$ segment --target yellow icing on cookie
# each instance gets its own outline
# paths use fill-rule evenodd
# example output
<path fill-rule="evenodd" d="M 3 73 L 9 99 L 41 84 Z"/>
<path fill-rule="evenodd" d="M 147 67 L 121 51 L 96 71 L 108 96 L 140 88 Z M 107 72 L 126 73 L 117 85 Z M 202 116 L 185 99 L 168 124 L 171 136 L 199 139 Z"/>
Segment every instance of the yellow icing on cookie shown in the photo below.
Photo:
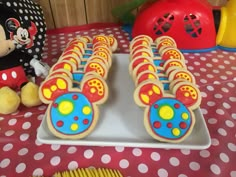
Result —
<path fill-rule="evenodd" d="M 59 89 L 66 89 L 67 85 L 67 83 L 62 79 L 57 79 L 57 80 L 56 84 Z"/>
<path fill-rule="evenodd" d="M 59 112 L 64 115 L 68 115 L 69 114 L 73 111 L 74 107 L 72 103 L 73 102 L 67 101 L 63 101 L 59 104 L 58 108 Z"/>
<path fill-rule="evenodd" d="M 160 93 L 161 95 L 161 91 L 160 88 L 154 85 L 152 88 L 155 93 L 159 95 Z"/>
<path fill-rule="evenodd" d="M 67 70 L 72 71 L 72 69 L 70 65 L 68 64 L 66 64 L 62 67 Z"/>
<path fill-rule="evenodd" d="M 144 94 L 141 94 L 141 100 L 145 103 L 149 103 L 150 99 L 148 98 L 150 97 Z"/>
<path fill-rule="evenodd" d="M 91 109 L 89 106 L 85 106 L 82 111 L 83 111 L 83 114 L 88 115 L 90 114 L 92 110 Z"/>
<path fill-rule="evenodd" d="M 57 90 L 57 86 L 56 85 L 52 85 L 50 88 L 52 92 L 53 92 Z"/>
<path fill-rule="evenodd" d="M 174 128 L 172 131 L 173 135 L 175 136 L 179 136 L 180 134 L 180 130 L 178 128 Z"/>
<path fill-rule="evenodd" d="M 161 118 L 165 120 L 169 120 L 173 118 L 174 116 L 174 112 L 172 108 L 170 106 L 166 105 L 167 106 L 162 106 L 159 111 L 159 114 Z"/>
<path fill-rule="evenodd" d="M 187 120 L 189 117 L 187 113 L 184 113 L 180 116 L 182 116 L 182 119 Z"/>
<path fill-rule="evenodd" d="M 51 98 L 52 93 L 50 89 L 46 88 L 44 90 L 43 88 L 43 93 L 44 97 L 49 98 L 47 99 Z"/>
<path fill-rule="evenodd" d="M 73 131 L 77 131 L 79 128 L 78 124 L 75 124 L 75 123 L 71 125 L 71 130 Z"/>

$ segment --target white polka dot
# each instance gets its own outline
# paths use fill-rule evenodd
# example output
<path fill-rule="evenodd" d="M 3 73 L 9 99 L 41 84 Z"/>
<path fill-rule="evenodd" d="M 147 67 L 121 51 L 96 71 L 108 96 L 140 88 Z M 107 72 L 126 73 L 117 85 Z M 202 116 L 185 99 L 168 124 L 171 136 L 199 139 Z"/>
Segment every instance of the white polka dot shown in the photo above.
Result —
<path fill-rule="evenodd" d="M 219 134 L 223 136 L 227 136 L 227 133 L 225 129 L 221 128 L 219 128 L 218 131 Z"/>
<path fill-rule="evenodd" d="M 214 87 L 212 86 L 207 86 L 207 89 L 210 91 L 214 91 Z"/>
<path fill-rule="evenodd" d="M 228 146 L 229 150 L 233 151 L 231 152 L 236 152 L 236 145 L 232 143 L 228 143 Z"/>
<path fill-rule="evenodd" d="M 208 123 L 211 124 L 216 124 L 217 123 L 217 119 L 213 118 L 209 118 L 211 119 L 208 119 Z"/>
<path fill-rule="evenodd" d="M 159 177 L 168 177 L 168 171 L 165 169 L 162 168 L 158 170 L 158 173 Z"/>
<path fill-rule="evenodd" d="M 5 136 L 9 136 L 8 137 L 12 136 L 15 132 L 14 130 L 10 130 L 5 132 Z"/>
<path fill-rule="evenodd" d="M 67 149 L 67 153 L 70 154 L 74 154 L 77 150 L 77 148 L 75 147 L 70 147 Z"/>
<path fill-rule="evenodd" d="M 177 177 L 188 177 L 184 174 L 181 174 Z"/>
<path fill-rule="evenodd" d="M 4 74 L 2 74 L 2 80 L 6 81 L 7 80 L 7 76 L 4 72 Z"/>
<path fill-rule="evenodd" d="M 22 125 L 22 129 L 26 130 L 30 128 L 31 127 L 31 123 L 30 122 L 26 122 Z"/>
<path fill-rule="evenodd" d="M 115 149 L 117 152 L 123 152 L 125 148 L 122 146 L 116 146 Z"/>
<path fill-rule="evenodd" d="M 229 97 L 229 100 L 232 102 L 236 102 L 236 97 Z"/>
<path fill-rule="evenodd" d="M 119 164 L 119 166 L 123 169 L 125 169 L 129 167 L 129 161 L 125 159 L 122 159 Z"/>
<path fill-rule="evenodd" d="M 110 155 L 106 154 L 101 157 L 101 161 L 105 164 L 107 164 L 111 162 L 111 158 Z"/>
<path fill-rule="evenodd" d="M 211 107 L 216 105 L 216 103 L 212 101 L 208 101 L 207 104 L 208 106 L 212 106 Z"/>
<path fill-rule="evenodd" d="M 25 171 L 26 167 L 26 164 L 25 163 L 21 163 L 16 166 L 16 171 L 17 173 L 21 173 Z"/>
<path fill-rule="evenodd" d="M 172 159 L 171 157 L 169 161 L 172 166 L 179 166 L 180 162 L 178 158 L 174 157 L 172 157 Z"/>
<path fill-rule="evenodd" d="M 12 126 L 16 124 L 17 123 L 17 119 L 10 119 L 8 123 L 11 127 Z"/>
<path fill-rule="evenodd" d="M 220 156 L 220 158 L 223 162 L 228 163 L 229 162 L 229 158 L 227 154 L 223 153 L 221 153 Z"/>
<path fill-rule="evenodd" d="M 188 155 L 192 152 L 190 150 L 186 149 L 181 149 L 180 151 L 183 153 L 181 154 Z"/>
<path fill-rule="evenodd" d="M 148 166 L 145 164 L 139 164 L 138 167 L 138 171 L 143 174 L 148 172 Z"/>
<path fill-rule="evenodd" d="M 236 120 L 236 114 L 234 112 L 232 115 L 232 118 Z"/>
<path fill-rule="evenodd" d="M 31 117 L 33 113 L 31 112 L 26 112 L 24 115 L 25 118 L 27 118 Z"/>
<path fill-rule="evenodd" d="M 29 134 L 25 133 L 21 135 L 20 136 L 20 140 L 23 141 L 27 141 L 29 138 Z"/>
<path fill-rule="evenodd" d="M 151 159 L 154 161 L 159 161 L 161 157 L 159 153 L 155 152 L 151 153 Z"/>
<path fill-rule="evenodd" d="M 201 150 L 200 152 L 200 156 L 204 158 L 208 158 L 210 156 L 210 152 L 207 150 Z"/>
<path fill-rule="evenodd" d="M 219 144 L 219 140 L 214 138 L 211 139 L 211 144 L 214 146 L 218 146 Z"/>
<path fill-rule="evenodd" d="M 57 144 L 53 144 L 52 146 L 51 144 L 51 149 L 54 151 L 56 151 L 60 149 L 61 145 Z"/>
<path fill-rule="evenodd" d="M 73 169 L 77 169 L 79 166 L 77 162 L 75 161 L 71 161 L 68 165 L 68 169 L 73 170 Z"/>
<path fill-rule="evenodd" d="M 230 174 L 231 177 L 235 177 L 236 175 L 236 171 L 231 171 Z"/>
<path fill-rule="evenodd" d="M 224 97 L 220 94 L 215 94 L 214 97 L 220 99 Z"/>
<path fill-rule="evenodd" d="M 189 165 L 190 169 L 194 171 L 196 171 L 200 170 L 200 164 L 196 162 L 191 162 Z"/>
<path fill-rule="evenodd" d="M 92 158 L 94 154 L 93 150 L 89 149 L 84 152 L 84 157 L 87 159 L 91 159 Z"/>
<path fill-rule="evenodd" d="M 230 109 L 231 107 L 231 105 L 227 103 L 226 104 L 224 101 L 223 106 L 225 109 Z"/>
<path fill-rule="evenodd" d="M 214 164 L 213 163 L 210 167 L 211 170 L 214 174 L 219 175 L 221 172 L 221 170 L 218 165 Z"/>
<path fill-rule="evenodd" d="M 12 150 L 13 146 L 13 144 L 9 143 L 7 145 L 6 143 L 3 147 L 3 151 L 8 151 Z"/>
<path fill-rule="evenodd" d="M 228 127 L 233 128 L 235 126 L 234 122 L 233 122 L 230 120 L 226 120 L 225 123 Z"/>
<path fill-rule="evenodd" d="M 216 113 L 220 115 L 224 115 L 225 114 L 224 110 L 220 109 L 218 109 L 217 108 Z"/>
<path fill-rule="evenodd" d="M 21 148 L 18 152 L 18 155 L 22 156 L 27 154 L 28 153 L 28 149 L 27 148 L 23 148 L 22 150 Z"/>
<path fill-rule="evenodd" d="M 60 165 L 61 159 L 59 156 L 54 156 L 56 157 L 52 157 L 50 161 L 50 164 L 53 166 L 57 166 L 59 163 Z"/>
<path fill-rule="evenodd" d="M 44 153 L 38 152 L 40 153 L 36 153 L 34 156 L 34 159 L 37 160 L 42 160 L 44 157 L 45 156 Z"/>
<path fill-rule="evenodd" d="M 132 152 L 134 156 L 141 156 L 142 154 L 142 150 L 138 148 L 134 148 Z"/>
<path fill-rule="evenodd" d="M 11 161 L 9 160 L 11 159 L 2 159 L 4 160 L 0 161 L 0 166 L 1 168 L 5 168 L 9 166 Z"/>
<path fill-rule="evenodd" d="M 33 176 L 43 176 L 43 169 L 39 168 L 35 169 L 33 172 Z"/>
<path fill-rule="evenodd" d="M 13 78 L 17 78 L 17 74 L 14 70 L 11 74 Z"/>

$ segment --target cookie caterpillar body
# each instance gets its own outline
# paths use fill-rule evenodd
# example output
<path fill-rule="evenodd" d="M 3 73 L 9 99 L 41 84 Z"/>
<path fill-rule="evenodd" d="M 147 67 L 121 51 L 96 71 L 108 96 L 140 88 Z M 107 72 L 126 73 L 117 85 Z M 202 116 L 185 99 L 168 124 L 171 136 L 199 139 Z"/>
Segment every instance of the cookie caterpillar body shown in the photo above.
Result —
<path fill-rule="evenodd" d="M 195 117 L 193 110 L 199 107 L 201 100 L 200 92 L 196 85 L 195 77 L 188 71 L 184 61 L 185 59 L 182 53 L 177 48 L 175 41 L 171 38 L 167 36 L 164 36 L 153 41 L 148 36 L 140 35 L 132 40 L 130 46 L 130 52 L 131 54 L 130 59 L 129 72 L 135 83 L 134 100 L 137 105 L 144 108 L 144 125 L 148 133 L 155 139 L 165 142 L 179 143 L 188 137 L 194 127 L 195 121 Z"/>

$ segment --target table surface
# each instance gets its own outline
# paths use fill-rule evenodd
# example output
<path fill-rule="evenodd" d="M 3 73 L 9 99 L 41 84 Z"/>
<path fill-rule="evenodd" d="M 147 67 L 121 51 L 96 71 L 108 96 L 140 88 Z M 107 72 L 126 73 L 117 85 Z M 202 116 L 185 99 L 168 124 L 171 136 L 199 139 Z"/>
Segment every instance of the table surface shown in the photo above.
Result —
<path fill-rule="evenodd" d="M 156 176 L 165 177 L 171 176 L 183 177 L 204 176 L 211 177 L 215 176 L 236 177 L 236 167 L 233 163 L 236 159 L 236 57 L 236 53 L 219 50 L 216 50 L 204 53 L 184 53 L 188 68 L 195 76 L 198 85 L 201 91 L 202 97 L 201 110 L 206 122 L 211 138 L 211 147 L 201 150 L 148 148 L 126 147 L 117 145 L 113 147 L 89 146 L 85 146 L 46 144 L 39 142 L 36 137 L 38 128 L 43 118 L 47 106 L 43 105 L 29 109 L 21 106 L 16 113 L 9 115 L 0 115 L 0 177 L 17 177 L 38 175 L 50 176 L 56 172 L 70 169 L 90 167 L 97 167 L 111 168 L 120 170 L 124 177 L 152 177 Z M 113 34 L 118 40 L 119 45 L 117 53 L 128 53 L 129 39 L 128 33 L 124 32 L 121 26 L 114 24 L 98 24 L 86 26 L 75 27 L 49 31 L 47 35 L 43 57 L 43 60 L 50 64 L 55 63 L 65 47 L 68 41 L 78 35 L 87 35 L 92 36 L 98 34 Z"/>

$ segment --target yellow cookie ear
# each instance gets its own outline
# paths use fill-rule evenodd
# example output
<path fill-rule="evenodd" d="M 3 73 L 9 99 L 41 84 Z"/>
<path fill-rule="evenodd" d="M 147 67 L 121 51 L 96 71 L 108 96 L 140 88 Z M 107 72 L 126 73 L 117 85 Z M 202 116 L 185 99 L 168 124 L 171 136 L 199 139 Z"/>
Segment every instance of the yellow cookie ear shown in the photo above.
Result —
<path fill-rule="evenodd" d="M 164 93 L 162 84 L 157 80 L 148 80 L 144 81 L 138 85 L 134 92 L 134 100 L 137 105 L 141 107 L 144 107 L 152 105 L 155 102 L 162 97 L 163 97 L 163 93 Z"/>
<path fill-rule="evenodd" d="M 39 90 L 39 96 L 41 101 L 46 104 L 50 104 L 56 98 L 61 95 L 68 92 L 68 91 L 72 86 L 72 84 L 71 79 L 66 76 L 62 75 L 54 75 L 50 77 L 49 77 L 43 82 L 41 84 Z"/>
<path fill-rule="evenodd" d="M 104 79 L 98 75 L 96 74 L 89 74 L 85 76 L 84 76 L 83 80 L 82 78 L 81 87 L 82 93 L 92 102 L 96 104 L 100 104 L 104 103 L 107 99 L 108 95 L 108 87 Z"/>

